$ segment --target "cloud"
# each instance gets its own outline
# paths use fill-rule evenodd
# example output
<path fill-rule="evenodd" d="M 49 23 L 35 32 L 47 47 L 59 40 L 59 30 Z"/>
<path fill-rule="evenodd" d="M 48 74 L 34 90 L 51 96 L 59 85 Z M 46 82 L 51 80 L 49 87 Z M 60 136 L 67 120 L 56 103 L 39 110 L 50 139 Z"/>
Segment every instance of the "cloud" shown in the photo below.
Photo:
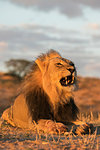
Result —
<path fill-rule="evenodd" d="M 96 57 L 96 60 L 94 56 L 93 60 L 94 58 L 94 62 L 86 64 L 85 68 L 85 72 L 89 74 L 87 75 L 90 76 L 100 77 L 100 57 Z"/>
<path fill-rule="evenodd" d="M 99 30 L 100 28 L 100 24 L 93 23 L 89 23 L 86 27 L 89 29 L 95 30 Z"/>
<path fill-rule="evenodd" d="M 1 43 L 0 41 L 0 47 L 7 47 L 7 43 L 6 43 L 2 41 Z"/>
<path fill-rule="evenodd" d="M 89 7 L 93 9 L 98 9 L 99 11 L 100 7 L 100 1 L 98 0 L 49 0 L 51 1 L 43 0 L 7 0 L 10 1 L 21 6 L 28 7 L 26 8 L 31 8 L 38 9 L 43 11 L 47 11 L 47 12 L 55 9 L 59 11 L 65 15 L 69 16 L 70 17 L 74 17 L 81 16 L 83 13 L 83 6 L 85 6 Z"/>
<path fill-rule="evenodd" d="M 2 41 L 2 40 L 9 43 L 9 45 L 14 45 L 14 47 L 19 48 L 20 48 L 24 45 L 25 46 L 33 47 L 42 40 L 47 40 L 51 39 L 47 36 L 45 34 L 36 32 L 36 31 L 35 27 L 30 33 L 30 30 L 25 30 L 21 27 L 7 27 L 5 26 L 4 28 L 0 28 L 0 41 Z"/>
<path fill-rule="evenodd" d="M 80 32 L 72 30 L 66 30 L 60 29 L 53 27 L 47 27 L 31 24 L 22 24 L 24 25 L 8 27 L 9 26 L 0 26 L 0 48 L 1 46 L 0 53 L 0 58 L 1 62 L 3 62 L 12 58 L 23 58 L 31 60 L 33 60 L 41 53 L 43 53 L 47 51 L 52 48 L 56 50 L 62 54 L 62 56 L 75 62 L 76 66 L 78 69 L 78 74 L 84 75 L 88 75 L 88 69 L 86 69 L 87 64 L 91 64 L 91 56 L 93 56 L 94 62 L 94 64 L 97 64 L 96 59 L 97 58 L 91 54 L 93 53 L 87 53 L 86 48 L 88 49 L 92 47 L 93 49 L 93 45 L 90 45 L 91 42 L 90 41 L 91 38 L 88 34 L 88 37 L 84 35 Z M 98 71 L 95 67 L 95 69 L 98 73 Z M 92 72 L 92 70 L 89 71 Z"/>
<path fill-rule="evenodd" d="M 0 44 L 0 52 L 5 50 L 6 48 L 7 50 L 8 45 L 9 44 L 3 41 L 1 41 Z"/>
<path fill-rule="evenodd" d="M 48 43 L 52 42 L 52 46 L 56 45 L 55 44 L 55 43 L 59 45 L 59 44 L 64 45 L 69 45 L 73 44 L 73 46 L 77 45 L 87 44 L 89 41 L 90 40 L 85 38 L 85 37 L 80 38 L 80 32 L 65 30 L 58 29 L 54 27 L 46 27 L 42 26 L 30 25 L 25 24 L 21 26 L 11 27 L 6 27 L 8 26 L 2 27 L 0 29 L 0 41 L 3 41 L 8 42 L 9 46 L 11 46 L 17 49 L 22 49 L 23 47 L 36 48 L 40 48 L 41 46 L 48 47 Z"/>
<path fill-rule="evenodd" d="M 89 7 L 95 9 L 99 8 L 97 9 L 99 9 L 100 7 L 100 1 L 96 0 L 77 0 L 78 3 Z"/>
<path fill-rule="evenodd" d="M 99 72 L 100 66 L 100 62 L 98 63 L 88 64 L 86 67 L 86 69 L 91 71 L 91 70 L 95 72 L 95 70 L 98 70 Z"/>
<path fill-rule="evenodd" d="M 97 33 L 98 34 L 93 34 L 92 37 L 92 41 L 96 43 L 99 43 L 99 47 L 97 48 L 100 48 L 100 32 L 99 34 Z"/>

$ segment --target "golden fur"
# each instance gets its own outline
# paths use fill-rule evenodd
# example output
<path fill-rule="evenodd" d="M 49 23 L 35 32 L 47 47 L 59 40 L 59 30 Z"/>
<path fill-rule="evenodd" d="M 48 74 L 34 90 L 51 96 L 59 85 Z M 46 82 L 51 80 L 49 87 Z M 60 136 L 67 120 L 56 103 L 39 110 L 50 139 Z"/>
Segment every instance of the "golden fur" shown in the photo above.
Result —
<path fill-rule="evenodd" d="M 51 132 L 55 133 L 59 130 L 64 133 L 67 129 L 66 124 L 69 123 L 73 123 L 73 122 L 77 124 L 77 119 L 78 109 L 76 105 L 75 105 L 72 93 L 76 86 L 76 70 L 75 66 L 73 62 L 64 58 L 62 58 L 60 54 L 53 50 L 52 50 L 47 53 L 40 56 L 39 56 L 33 64 L 30 72 L 26 76 L 22 85 L 22 89 L 20 94 L 15 101 L 13 106 L 9 108 L 3 113 L 2 117 L 6 120 L 11 124 L 22 128 L 32 128 L 34 123 L 33 122 L 37 125 L 39 129 L 44 131 L 45 132 Z"/>

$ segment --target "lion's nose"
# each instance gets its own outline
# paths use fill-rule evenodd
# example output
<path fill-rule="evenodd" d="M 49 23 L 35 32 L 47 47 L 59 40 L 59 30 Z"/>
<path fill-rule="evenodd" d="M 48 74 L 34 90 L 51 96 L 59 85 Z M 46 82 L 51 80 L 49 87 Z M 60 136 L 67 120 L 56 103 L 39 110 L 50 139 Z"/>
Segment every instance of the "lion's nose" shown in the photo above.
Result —
<path fill-rule="evenodd" d="M 75 70 L 76 69 L 68 69 L 71 73 L 72 74 Z"/>
<path fill-rule="evenodd" d="M 70 61 L 69 64 L 70 65 L 74 67 L 74 63 Z"/>

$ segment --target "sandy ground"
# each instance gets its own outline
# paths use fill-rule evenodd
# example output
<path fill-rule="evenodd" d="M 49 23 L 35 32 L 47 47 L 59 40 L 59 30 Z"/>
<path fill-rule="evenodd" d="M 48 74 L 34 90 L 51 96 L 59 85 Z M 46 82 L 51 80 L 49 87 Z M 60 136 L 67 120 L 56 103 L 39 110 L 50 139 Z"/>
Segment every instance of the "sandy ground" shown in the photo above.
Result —
<path fill-rule="evenodd" d="M 55 149 L 53 150 L 60 149 L 65 149 L 63 150 L 72 149 L 79 149 L 77 150 L 86 149 L 92 149 L 99 150 L 100 148 L 100 79 L 90 78 L 81 78 L 80 76 L 79 81 L 79 89 L 78 91 L 74 93 L 75 99 L 76 104 L 78 105 L 82 113 L 81 118 L 89 122 L 93 122 L 96 128 L 95 127 L 95 132 L 91 135 L 84 135 L 80 136 L 72 135 L 73 134 L 69 133 L 66 135 L 49 135 L 30 130 L 30 131 L 17 128 L 15 128 L 11 126 L 5 122 L 2 122 L 2 119 L 0 119 L 0 150 L 28 150 L 38 149 L 41 150 L 45 149 L 48 150 Z M 7 76 L 3 77 L 3 75 L 0 79 L 0 115 L 1 115 L 3 111 L 13 103 L 16 96 L 19 88 L 20 86 L 20 82 L 16 81 L 17 80 L 12 77 Z"/>
<path fill-rule="evenodd" d="M 61 149 L 81 149 L 90 149 L 99 150 L 100 148 L 100 126 L 98 125 L 96 125 L 96 127 L 95 132 L 91 135 L 87 135 L 77 136 L 70 133 L 69 133 L 66 135 L 51 135 L 38 133 L 37 131 L 28 130 L 24 130 L 17 128 L 15 128 L 11 126 L 6 123 L 3 123 L 0 129 L 0 150 L 4 150 L 8 149 L 15 150 L 32 150 L 37 149 L 41 150 L 45 149 L 49 150 L 54 149 L 52 150 Z"/>

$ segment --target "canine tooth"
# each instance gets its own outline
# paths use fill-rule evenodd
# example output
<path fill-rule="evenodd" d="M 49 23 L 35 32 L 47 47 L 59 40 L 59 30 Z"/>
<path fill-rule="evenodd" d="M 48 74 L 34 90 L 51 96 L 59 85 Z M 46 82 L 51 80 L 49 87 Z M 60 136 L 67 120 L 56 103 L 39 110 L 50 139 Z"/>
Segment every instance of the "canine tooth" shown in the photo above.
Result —
<path fill-rule="evenodd" d="M 73 80 L 70 82 L 73 83 Z"/>
<path fill-rule="evenodd" d="M 69 80 L 66 82 L 69 83 L 71 81 Z"/>

